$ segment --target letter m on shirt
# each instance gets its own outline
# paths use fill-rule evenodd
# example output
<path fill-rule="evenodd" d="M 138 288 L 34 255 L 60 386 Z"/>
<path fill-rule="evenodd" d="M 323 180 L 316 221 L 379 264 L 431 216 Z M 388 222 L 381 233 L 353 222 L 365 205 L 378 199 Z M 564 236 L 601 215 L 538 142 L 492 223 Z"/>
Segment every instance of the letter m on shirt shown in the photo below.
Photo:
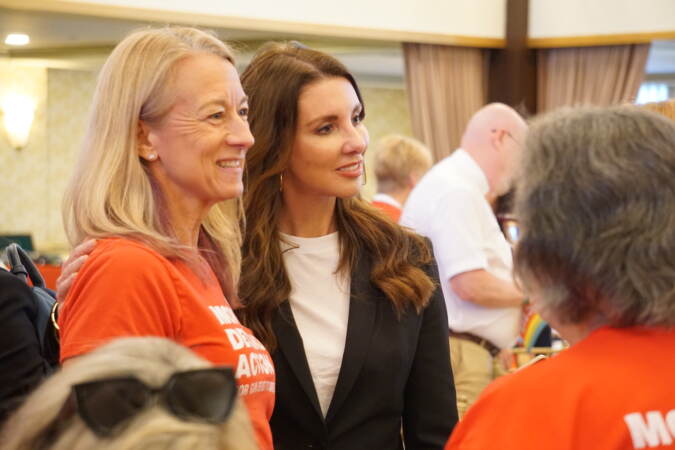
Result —
<path fill-rule="evenodd" d="M 625 415 L 624 420 L 629 429 L 633 443 L 634 449 L 650 448 L 654 448 L 662 446 L 668 446 L 673 444 L 673 436 L 675 436 L 675 409 L 670 411 L 665 416 L 659 411 L 650 411 L 643 415 L 642 413 L 636 412 Z"/>

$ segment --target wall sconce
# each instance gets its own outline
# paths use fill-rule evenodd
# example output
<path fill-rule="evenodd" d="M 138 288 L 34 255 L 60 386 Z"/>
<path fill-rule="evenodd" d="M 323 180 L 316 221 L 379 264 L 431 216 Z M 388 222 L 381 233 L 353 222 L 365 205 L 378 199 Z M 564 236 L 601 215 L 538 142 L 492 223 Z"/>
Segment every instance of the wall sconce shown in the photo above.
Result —
<path fill-rule="evenodd" d="M 3 114 L 3 121 L 5 130 L 9 139 L 10 145 L 17 150 L 26 146 L 34 117 L 35 109 L 35 102 L 30 98 L 26 96 L 14 93 L 10 93 L 4 97 L 0 104 Z"/>

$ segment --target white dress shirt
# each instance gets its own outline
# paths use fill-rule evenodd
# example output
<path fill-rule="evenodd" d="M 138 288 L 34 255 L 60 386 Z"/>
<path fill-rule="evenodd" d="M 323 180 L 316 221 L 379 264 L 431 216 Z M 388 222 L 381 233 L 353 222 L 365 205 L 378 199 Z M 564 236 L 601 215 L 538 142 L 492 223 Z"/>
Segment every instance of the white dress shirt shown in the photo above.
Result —
<path fill-rule="evenodd" d="M 400 223 L 411 228 L 431 240 L 437 263 L 448 314 L 449 327 L 455 332 L 468 332 L 489 340 L 501 348 L 511 347 L 517 337 L 521 311 L 518 307 L 498 308 L 487 308 L 462 299 L 450 287 L 450 279 L 461 273 L 479 269 L 483 269 L 497 278 L 512 281 L 512 257 L 511 250 L 485 197 L 489 189 L 487 178 L 474 160 L 463 149 L 458 149 L 450 156 L 437 163 L 420 181 L 412 191 L 404 207 Z"/>

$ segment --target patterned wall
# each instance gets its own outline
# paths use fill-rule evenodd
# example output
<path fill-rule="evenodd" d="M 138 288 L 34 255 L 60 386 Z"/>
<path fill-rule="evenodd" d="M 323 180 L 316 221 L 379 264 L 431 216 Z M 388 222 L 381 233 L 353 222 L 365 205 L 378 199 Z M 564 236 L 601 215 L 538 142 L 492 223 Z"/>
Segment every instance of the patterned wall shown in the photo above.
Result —
<path fill-rule="evenodd" d="M 73 167 L 86 124 L 87 115 L 95 84 L 96 72 L 14 66 L 8 61 L 0 60 L 0 99 L 3 92 L 11 89 L 26 92 L 37 100 L 36 114 L 29 142 L 26 148 L 18 151 L 11 149 L 4 135 L 0 137 L 0 188 L 3 198 L 0 208 L 0 233 L 32 233 L 36 246 L 39 250 L 60 253 L 67 251 L 68 245 L 62 225 L 60 205 L 63 193 Z M 411 127 L 406 95 L 403 89 L 363 85 L 362 89 L 367 111 L 366 121 L 372 144 L 386 134 L 394 132 L 411 135 Z M 375 180 L 370 162 L 374 153 L 369 151 L 366 155 L 368 182 L 362 192 L 369 199 L 375 191 Z"/>
<path fill-rule="evenodd" d="M 43 68 L 17 65 L 9 60 L 0 61 L 0 100 L 9 94 L 18 94 L 29 97 L 35 102 L 35 114 L 27 146 L 19 150 L 12 148 L 8 142 L 3 120 L 0 124 L 0 192 L 2 196 L 2 202 L 0 206 L 0 234 L 21 234 L 32 233 L 36 245 L 44 244 L 47 240 L 47 232 L 46 221 L 51 211 L 48 202 L 49 184 L 47 179 L 48 173 L 48 160 L 46 140 L 46 126 L 47 70 Z"/>
<path fill-rule="evenodd" d="M 6 61 L 0 61 L 0 97 L 7 91 L 21 92 L 34 98 L 38 104 L 28 144 L 25 148 L 18 151 L 10 147 L 4 135 L 0 139 L 0 192 L 4 193 L 0 211 L 0 234 L 31 233 L 38 250 L 60 253 L 66 251 L 68 246 L 62 226 L 60 206 L 64 189 L 70 174 L 85 125 L 87 112 L 95 83 L 95 73 L 69 70 L 58 70 L 19 66 Z"/>
<path fill-rule="evenodd" d="M 361 87 L 366 113 L 365 123 L 369 131 L 370 137 L 371 151 L 366 153 L 367 182 L 362 192 L 365 198 L 370 199 L 376 190 L 376 182 L 373 170 L 373 161 L 375 145 L 380 138 L 391 133 L 395 133 L 412 136 L 412 128 L 406 92 L 403 88 L 370 87 L 366 85 Z"/>
<path fill-rule="evenodd" d="M 49 192 L 50 215 L 48 225 L 48 241 L 58 247 L 67 247 L 65 234 L 62 226 L 61 205 L 62 197 L 76 159 L 85 130 L 91 101 L 96 83 L 96 73 L 87 71 L 59 70 L 48 70 L 48 100 L 47 141 L 49 149 L 49 181 L 51 188 Z"/>

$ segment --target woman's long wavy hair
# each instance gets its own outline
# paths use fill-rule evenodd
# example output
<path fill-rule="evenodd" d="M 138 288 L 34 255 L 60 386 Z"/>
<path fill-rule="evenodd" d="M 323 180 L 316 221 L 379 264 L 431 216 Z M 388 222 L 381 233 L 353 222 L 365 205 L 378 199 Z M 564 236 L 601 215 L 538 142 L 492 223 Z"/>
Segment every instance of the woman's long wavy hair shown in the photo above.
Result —
<path fill-rule="evenodd" d="M 234 64 L 233 56 L 229 47 L 212 34 L 194 28 L 178 27 L 167 28 L 140 30 L 129 35 L 116 47 L 101 70 L 95 92 L 87 130 L 76 167 L 64 197 L 63 208 L 65 230 L 72 245 L 77 245 L 87 238 L 99 238 L 121 236 L 141 241 L 166 257 L 183 260 L 195 268 L 199 268 L 198 257 L 193 250 L 179 243 L 167 218 L 165 199 L 138 153 L 139 121 L 154 122 L 160 120 L 170 109 L 174 101 L 172 85 L 174 73 L 178 63 L 191 55 L 205 53 L 216 55 Z M 227 297 L 236 303 L 236 291 L 241 259 L 241 240 L 240 223 L 243 210 L 240 199 L 231 199 L 215 205 L 202 223 L 199 238 L 201 254 L 214 271 Z"/>
<path fill-rule="evenodd" d="M 271 324 L 274 312 L 289 296 L 291 287 L 282 256 L 278 226 L 278 218 L 283 205 L 280 189 L 280 175 L 288 166 L 298 118 L 298 100 L 303 88 L 319 80 L 332 77 L 342 77 L 349 81 L 362 103 L 361 94 L 353 77 L 341 63 L 329 55 L 293 44 L 272 44 L 262 49 L 253 59 L 242 75 L 242 84 L 250 99 L 250 125 L 256 141 L 247 156 L 247 170 L 244 203 L 247 219 L 247 229 L 244 238 L 240 293 L 245 305 L 238 313 L 244 324 L 253 330 L 270 351 L 274 351 L 277 342 Z M 372 264 L 370 279 L 386 296 L 399 314 L 411 306 L 418 312 L 427 304 L 435 286 L 421 267 L 431 261 L 431 252 L 423 239 L 391 222 L 358 196 L 354 198 L 337 198 L 335 218 L 340 244 L 339 272 L 349 273 L 360 258 L 369 257 Z"/>

